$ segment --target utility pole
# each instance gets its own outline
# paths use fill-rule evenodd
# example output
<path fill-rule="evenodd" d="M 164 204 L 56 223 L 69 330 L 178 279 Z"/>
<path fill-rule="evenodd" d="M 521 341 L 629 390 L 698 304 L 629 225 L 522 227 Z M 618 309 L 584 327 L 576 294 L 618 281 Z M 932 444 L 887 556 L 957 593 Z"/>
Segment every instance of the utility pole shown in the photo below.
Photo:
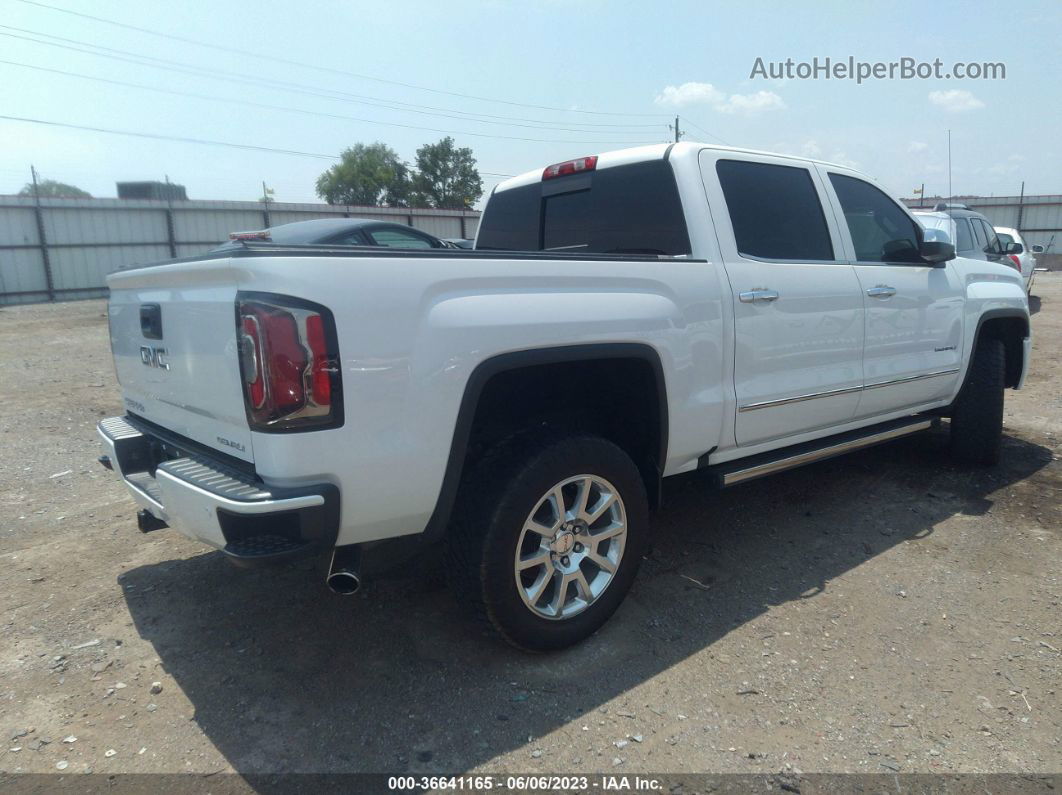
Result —
<path fill-rule="evenodd" d="M 167 204 L 166 217 L 168 244 L 171 258 L 177 258 L 177 250 L 175 226 L 172 197 L 172 190 L 169 176 L 166 173 L 164 176 L 166 188 L 166 200 Z"/>
<path fill-rule="evenodd" d="M 271 221 L 271 216 L 269 207 L 272 200 L 273 190 L 268 187 L 264 179 L 262 182 L 262 191 L 263 189 L 262 201 L 264 206 L 263 213 L 264 224 L 267 229 L 272 226 Z"/>
<path fill-rule="evenodd" d="M 948 128 L 947 133 L 948 170 L 948 197 L 949 201 L 953 198 L 952 185 L 952 166 L 951 143 L 951 130 Z"/>
<path fill-rule="evenodd" d="M 680 141 L 681 136 L 685 134 L 680 128 L 679 123 L 679 117 L 675 116 L 674 126 L 668 125 L 674 132 L 674 142 L 677 143 Z"/>
<path fill-rule="evenodd" d="M 1016 228 L 1020 234 L 1021 230 L 1021 227 L 1023 219 L 1024 199 L 1024 192 L 1025 182 L 1022 180 L 1018 208 Z"/>
<path fill-rule="evenodd" d="M 55 290 L 44 221 L 43 210 L 39 190 L 38 175 L 34 167 L 31 163 L 31 174 L 35 204 L 34 209 L 43 268 L 49 301 L 55 301 Z"/>

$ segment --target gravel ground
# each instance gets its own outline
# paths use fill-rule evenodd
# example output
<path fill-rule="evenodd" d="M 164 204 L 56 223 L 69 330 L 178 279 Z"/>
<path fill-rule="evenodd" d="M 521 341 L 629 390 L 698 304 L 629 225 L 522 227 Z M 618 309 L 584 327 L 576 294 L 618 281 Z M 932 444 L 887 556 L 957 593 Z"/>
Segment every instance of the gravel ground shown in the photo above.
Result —
<path fill-rule="evenodd" d="M 1040 273 L 1034 300 L 1035 361 L 1025 391 L 1008 394 L 1004 464 L 993 470 L 961 470 L 949 464 L 939 435 L 915 438 L 717 493 L 697 474 L 668 480 L 665 506 L 656 517 L 657 542 L 628 600 L 603 631 L 576 649 L 547 656 L 524 656 L 479 635 L 448 594 L 414 581 L 378 582 L 350 600 L 331 595 L 306 566 L 264 571 L 235 570 L 218 554 L 167 530 L 142 537 L 136 530 L 132 502 L 111 474 L 98 467 L 94 423 L 121 410 L 108 348 L 105 304 L 97 301 L 0 309 L 0 580 L 3 596 L 0 623 L 0 772 L 388 772 L 890 772 L 1062 772 L 1062 645 L 1059 442 L 1062 435 L 1062 273 Z"/>

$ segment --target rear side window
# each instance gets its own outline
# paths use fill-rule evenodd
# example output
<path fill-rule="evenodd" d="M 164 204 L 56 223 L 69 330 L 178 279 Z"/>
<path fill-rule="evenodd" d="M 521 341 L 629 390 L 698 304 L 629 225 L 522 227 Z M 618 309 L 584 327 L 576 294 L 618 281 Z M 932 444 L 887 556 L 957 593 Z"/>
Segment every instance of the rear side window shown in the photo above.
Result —
<path fill-rule="evenodd" d="M 658 160 L 605 168 L 590 173 L 568 176 L 498 192 L 490 198 L 480 225 L 477 241 L 477 249 L 530 250 L 550 250 L 568 253 L 686 255 L 691 252 L 685 219 L 671 167 L 666 161 Z"/>
<path fill-rule="evenodd" d="M 919 241 L 918 226 L 892 199 L 876 187 L 862 180 L 830 172 L 830 179 L 842 208 L 853 243 L 857 260 L 861 262 L 892 262 L 925 264 L 919 253 Z"/>
<path fill-rule="evenodd" d="M 328 241 L 330 243 L 340 245 L 365 245 L 368 243 L 360 231 L 354 231 L 345 233 Z"/>
<path fill-rule="evenodd" d="M 731 219 L 739 253 L 745 256 L 769 259 L 798 260 L 834 260 L 834 254 L 825 217 L 810 174 L 805 168 L 731 160 L 719 160 L 716 167 Z"/>
<path fill-rule="evenodd" d="M 993 227 L 986 221 L 982 219 L 971 219 L 982 225 L 986 238 L 986 252 L 996 254 L 1002 254 L 1003 248 Z"/>
<path fill-rule="evenodd" d="M 376 246 L 403 248 L 433 248 L 432 243 L 428 240 L 416 234 L 394 229 L 376 229 L 369 232 Z"/>

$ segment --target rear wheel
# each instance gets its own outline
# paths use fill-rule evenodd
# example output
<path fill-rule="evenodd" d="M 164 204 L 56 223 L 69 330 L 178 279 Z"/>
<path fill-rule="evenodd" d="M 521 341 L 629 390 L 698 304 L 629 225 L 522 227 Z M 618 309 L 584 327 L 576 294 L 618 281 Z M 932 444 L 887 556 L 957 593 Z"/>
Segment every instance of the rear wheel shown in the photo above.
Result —
<path fill-rule="evenodd" d="M 645 489 L 638 468 L 624 451 L 604 438 L 531 433 L 504 444 L 487 457 L 465 484 L 450 540 L 458 597 L 476 611 L 490 627 L 511 644 L 529 650 L 549 650 L 570 646 L 596 631 L 615 611 L 633 582 L 648 542 L 648 507 Z"/>
<path fill-rule="evenodd" d="M 999 462 L 1002 441 L 1006 347 L 1000 339 L 989 338 L 980 340 L 974 352 L 967 379 L 953 407 L 951 417 L 951 449 L 956 458 L 964 464 L 989 465 Z"/>

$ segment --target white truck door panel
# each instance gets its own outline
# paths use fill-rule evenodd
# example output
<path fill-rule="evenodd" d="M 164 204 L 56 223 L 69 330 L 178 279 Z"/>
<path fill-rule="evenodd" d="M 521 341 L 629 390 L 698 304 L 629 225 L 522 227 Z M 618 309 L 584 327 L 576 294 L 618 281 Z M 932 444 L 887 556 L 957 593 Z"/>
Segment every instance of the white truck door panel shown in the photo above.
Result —
<path fill-rule="evenodd" d="M 906 265 L 869 265 L 855 268 L 865 295 L 866 311 L 866 337 L 864 357 L 865 388 L 860 400 L 857 417 L 871 416 L 930 402 L 953 392 L 960 376 L 963 326 L 963 302 L 961 288 L 951 268 L 937 268 Z M 896 290 L 891 296 L 881 286 Z"/>
<path fill-rule="evenodd" d="M 862 383 L 862 353 L 864 333 L 864 309 L 859 281 L 851 263 L 836 260 L 842 248 L 822 206 L 822 190 L 810 167 L 798 161 L 704 150 L 701 154 L 701 171 L 710 205 L 721 209 L 714 214 L 719 242 L 732 293 L 736 342 L 734 380 L 737 403 L 734 435 L 739 446 L 776 439 L 847 421 L 854 416 Z"/>
<path fill-rule="evenodd" d="M 953 393 L 960 377 L 963 327 L 964 289 L 952 266 L 931 267 L 917 255 L 919 229 L 917 223 L 898 204 L 871 182 L 827 167 L 819 167 L 838 216 L 846 220 L 841 234 L 860 283 L 865 309 L 864 387 L 857 410 L 857 418 L 870 417 L 928 403 Z"/>

